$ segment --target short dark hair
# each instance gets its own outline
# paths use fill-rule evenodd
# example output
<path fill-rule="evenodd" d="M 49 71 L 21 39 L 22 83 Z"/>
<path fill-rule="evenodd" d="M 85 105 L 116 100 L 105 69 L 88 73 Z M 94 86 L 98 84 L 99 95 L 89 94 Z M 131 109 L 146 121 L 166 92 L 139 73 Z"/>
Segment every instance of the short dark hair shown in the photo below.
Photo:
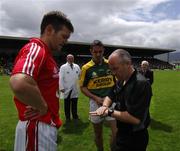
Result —
<path fill-rule="evenodd" d="M 93 47 L 94 46 L 103 46 L 104 48 L 104 44 L 99 40 L 95 40 L 91 43 L 90 48 L 91 50 Z"/>
<path fill-rule="evenodd" d="M 65 26 L 72 32 L 74 32 L 74 29 L 72 24 L 70 20 L 69 20 L 65 14 L 60 11 L 51 11 L 46 14 L 44 16 L 41 23 L 41 35 L 43 34 L 46 27 L 50 24 L 52 25 L 56 33 L 58 31 L 63 27 L 61 26 Z"/>

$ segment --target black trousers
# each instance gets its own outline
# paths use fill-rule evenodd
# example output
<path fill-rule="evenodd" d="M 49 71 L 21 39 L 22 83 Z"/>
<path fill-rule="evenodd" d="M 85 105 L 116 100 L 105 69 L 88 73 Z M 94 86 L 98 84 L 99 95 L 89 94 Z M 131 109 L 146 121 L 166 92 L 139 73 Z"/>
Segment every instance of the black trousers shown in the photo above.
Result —
<path fill-rule="evenodd" d="M 146 151 L 146 150 L 148 143 L 149 138 L 148 131 L 149 130 L 145 129 L 137 132 L 133 132 L 126 135 L 124 134 L 117 133 L 116 142 L 115 146 L 113 147 L 112 151 Z"/>
<path fill-rule="evenodd" d="M 71 111 L 73 119 L 78 119 L 77 108 L 77 106 L 78 98 L 70 98 L 70 96 L 71 92 L 65 100 L 64 98 L 64 108 L 66 120 L 70 120 L 71 118 L 71 116 L 70 111 Z"/>

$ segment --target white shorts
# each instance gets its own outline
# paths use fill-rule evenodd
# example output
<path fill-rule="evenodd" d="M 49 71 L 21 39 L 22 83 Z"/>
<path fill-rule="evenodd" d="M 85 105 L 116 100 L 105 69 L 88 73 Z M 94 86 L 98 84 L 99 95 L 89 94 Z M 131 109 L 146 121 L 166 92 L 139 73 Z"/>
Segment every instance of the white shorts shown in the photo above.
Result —
<path fill-rule="evenodd" d="M 100 123 L 105 120 L 108 121 L 115 120 L 115 118 L 109 116 L 103 117 L 99 116 L 95 116 L 89 115 L 89 119 L 92 123 L 96 124 Z M 94 100 L 90 99 L 90 112 L 95 111 L 100 107 Z"/>
<path fill-rule="evenodd" d="M 25 151 L 29 150 L 40 151 L 57 151 L 57 128 L 42 122 L 19 121 L 16 127 L 15 142 L 14 147 L 14 151 Z"/>

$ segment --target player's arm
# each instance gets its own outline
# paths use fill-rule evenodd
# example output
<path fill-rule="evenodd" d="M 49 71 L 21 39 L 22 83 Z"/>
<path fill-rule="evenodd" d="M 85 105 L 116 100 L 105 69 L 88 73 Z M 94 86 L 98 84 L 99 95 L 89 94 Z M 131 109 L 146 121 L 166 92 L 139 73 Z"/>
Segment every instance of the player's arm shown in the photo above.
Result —
<path fill-rule="evenodd" d="M 103 106 L 108 107 L 110 107 L 111 103 L 112 105 L 112 100 L 107 96 L 106 96 L 103 102 Z"/>
<path fill-rule="evenodd" d="M 103 98 L 97 96 L 90 92 L 87 87 L 81 86 L 80 88 L 83 94 L 97 102 L 97 103 L 102 105 L 103 101 Z"/>
<path fill-rule="evenodd" d="M 96 115 L 94 116 L 98 115 L 103 116 L 107 116 L 108 113 L 104 112 L 107 110 L 108 110 L 108 109 L 112 103 L 111 99 L 109 97 L 105 97 L 105 98 L 101 107 L 99 107 L 96 111 L 88 112 L 92 115 Z"/>
<path fill-rule="evenodd" d="M 60 67 L 59 76 L 59 89 L 63 94 L 65 92 L 64 85 L 64 67 L 62 66 Z"/>
<path fill-rule="evenodd" d="M 9 83 L 10 83 L 10 86 L 16 97 L 23 103 L 29 106 L 31 106 L 38 110 L 39 110 L 39 114 L 42 115 L 46 114 L 48 108 L 46 103 L 42 96 L 40 91 L 36 83 L 33 78 L 25 74 L 18 73 L 11 76 Z"/>

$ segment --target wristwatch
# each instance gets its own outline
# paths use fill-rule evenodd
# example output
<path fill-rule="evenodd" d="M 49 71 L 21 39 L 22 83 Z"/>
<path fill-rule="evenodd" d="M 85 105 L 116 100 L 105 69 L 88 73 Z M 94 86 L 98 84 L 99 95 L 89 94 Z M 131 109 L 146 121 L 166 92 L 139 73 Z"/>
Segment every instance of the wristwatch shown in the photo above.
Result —
<path fill-rule="evenodd" d="M 108 108 L 108 116 L 110 116 L 114 113 L 114 109 L 112 108 Z"/>

